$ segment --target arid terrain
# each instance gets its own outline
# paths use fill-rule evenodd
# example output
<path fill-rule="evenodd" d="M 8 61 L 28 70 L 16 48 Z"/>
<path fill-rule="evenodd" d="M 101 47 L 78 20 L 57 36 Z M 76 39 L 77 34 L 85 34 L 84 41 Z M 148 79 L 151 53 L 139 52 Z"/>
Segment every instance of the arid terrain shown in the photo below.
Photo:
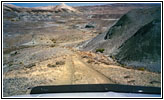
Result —
<path fill-rule="evenodd" d="M 43 7 L 25 8 L 19 7 L 9 4 L 4 4 L 3 7 L 3 96 L 11 96 L 16 95 L 29 94 L 32 88 L 36 86 L 50 85 L 81 84 L 101 84 L 105 83 L 110 84 L 125 84 L 129 85 L 150 86 L 161 87 L 161 76 L 160 72 L 152 71 L 142 66 L 135 68 L 130 65 L 123 64 L 119 62 L 121 60 L 114 59 L 116 55 L 112 56 L 108 54 L 110 50 L 106 49 L 104 43 L 100 47 L 96 45 L 97 41 L 105 41 L 100 37 L 99 39 L 98 35 L 104 36 L 111 27 L 116 24 L 119 19 L 125 14 L 130 11 L 134 9 L 148 9 L 160 5 L 146 4 L 118 4 L 95 6 L 83 6 L 71 7 L 64 4 L 52 7 Z M 120 46 L 126 39 L 122 38 L 122 43 L 115 38 L 115 41 L 110 40 L 108 41 L 114 42 Z M 139 29 L 142 26 L 150 22 L 147 19 L 144 24 L 137 22 L 138 26 L 134 27 Z M 122 48 L 123 50 L 120 54 L 124 53 L 123 49 L 124 50 L 127 44 L 124 44 Z M 101 49 L 105 47 L 105 51 Z M 117 55 L 121 58 L 123 56 Z M 155 17 L 152 17 L 151 21 Z M 94 43 L 92 46 L 92 40 Z M 149 14 L 145 16 L 150 16 Z"/>

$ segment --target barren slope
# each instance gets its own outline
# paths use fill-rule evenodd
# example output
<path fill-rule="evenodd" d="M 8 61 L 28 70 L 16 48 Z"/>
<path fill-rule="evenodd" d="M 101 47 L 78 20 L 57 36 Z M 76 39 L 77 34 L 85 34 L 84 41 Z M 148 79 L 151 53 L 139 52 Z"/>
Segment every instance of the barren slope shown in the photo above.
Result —
<path fill-rule="evenodd" d="M 85 42 L 78 46 L 83 50 L 87 50 L 94 51 L 94 52 L 98 49 L 105 49 L 104 54 L 105 54 L 114 58 L 117 58 L 118 61 L 122 63 L 131 66 L 144 67 L 149 70 L 154 71 L 160 72 L 160 56 L 161 58 L 160 51 L 160 33 L 161 35 L 160 28 L 160 23 L 161 16 L 160 7 L 154 7 L 156 8 L 140 9 L 135 9 L 122 16 L 116 23 L 105 32 L 99 35 L 92 39 Z M 120 49 L 122 45 L 128 43 L 125 41 L 130 41 L 132 42 L 127 46 L 120 50 Z M 152 23 L 156 23 L 155 20 L 158 20 L 158 24 L 150 24 Z M 128 40 L 135 37 L 136 34 L 137 36 L 137 37 L 131 41 L 132 40 Z M 151 52 L 152 53 L 148 52 L 148 47 Z M 140 50 L 136 53 L 135 50 Z M 147 63 L 152 62 L 151 65 Z M 154 69 L 157 68 L 157 70 L 151 70 Z M 142 35 L 144 34 L 149 34 L 147 35 Z M 141 35 L 137 35 L 138 34 L 143 34 Z M 140 43 L 141 44 L 143 45 L 141 47 Z M 133 48 L 134 49 L 129 49 L 129 48 Z M 155 59 L 157 60 L 155 62 L 154 58 Z M 143 48 L 147 46 L 147 48 Z M 126 55 L 128 52 L 128 56 Z M 151 67 L 155 66 L 154 67 L 154 68 Z M 150 44 L 153 43 L 152 45 Z"/>
<path fill-rule="evenodd" d="M 98 36 L 100 29 L 104 30 L 103 28 L 106 24 L 110 25 L 117 20 L 112 21 L 108 20 L 101 22 L 104 18 L 98 21 L 102 23 L 107 22 L 104 24 L 98 24 L 97 19 L 87 17 L 91 15 L 79 15 L 71 13 L 57 13 L 53 15 L 50 11 L 42 11 L 37 12 L 36 10 L 32 11 L 30 10 L 28 14 L 20 12 L 20 15 L 24 15 L 27 20 L 12 20 L 15 16 L 14 10 L 9 11 L 5 12 L 4 21 L 3 41 L 4 45 L 3 50 L 3 96 L 9 96 L 25 94 L 29 94 L 32 87 L 44 85 L 84 84 L 101 84 L 105 83 L 135 85 L 148 86 L 152 86 L 161 87 L 161 74 L 139 69 L 138 70 L 123 66 L 117 63 L 107 56 L 102 53 L 96 53 L 88 51 L 81 51 L 76 48 L 78 44 L 87 40 L 91 40 L 93 37 L 97 36 L 95 42 L 96 43 L 102 40 Z M 93 7 L 93 13 L 98 13 L 95 11 L 102 11 L 100 10 L 96 10 L 100 7 Z M 53 19 L 45 19 L 50 14 Z M 85 28 L 86 24 L 92 26 L 92 28 Z M 105 18 L 109 19 L 114 18 L 110 16 L 106 16 Z M 105 37 L 106 34 L 100 34 L 101 37 Z M 115 11 L 115 9 L 110 9 L 110 11 Z M 13 16 L 9 16 L 12 12 Z M 106 7 L 105 5 L 99 8 Z M 20 19 L 24 17 L 20 16 Z"/>

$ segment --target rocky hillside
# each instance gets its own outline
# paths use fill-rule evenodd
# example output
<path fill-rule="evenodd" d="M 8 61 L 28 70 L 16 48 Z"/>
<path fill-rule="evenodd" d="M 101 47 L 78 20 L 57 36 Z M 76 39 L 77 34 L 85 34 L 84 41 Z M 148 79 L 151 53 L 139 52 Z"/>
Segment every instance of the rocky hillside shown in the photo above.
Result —
<path fill-rule="evenodd" d="M 104 49 L 104 53 L 108 55 L 118 59 L 118 61 L 124 64 L 135 66 L 140 66 L 144 67 L 149 65 L 145 63 L 147 62 L 154 61 L 151 67 L 156 66 L 160 67 L 160 37 L 160 19 L 161 14 L 159 6 L 154 8 L 140 9 L 135 9 L 130 11 L 126 14 L 121 17 L 114 25 L 105 32 L 104 33 L 99 35 L 93 39 L 86 42 L 82 45 L 80 47 L 84 50 L 90 50 L 95 51 L 98 49 Z M 129 60 L 134 63 L 132 63 L 128 62 Z M 152 68 L 147 68 L 151 71 Z M 137 52 L 133 51 L 135 50 L 139 50 Z M 138 53 L 142 53 L 139 56 Z M 127 55 L 124 53 L 128 53 L 129 54 Z M 143 33 L 145 34 L 143 37 Z M 140 62 L 140 65 L 139 63 L 135 62 Z M 151 45 L 148 44 L 151 43 Z M 142 59 L 143 57 L 144 61 Z M 128 52 L 133 52 L 131 53 Z M 156 59 L 159 58 L 158 60 Z"/>
<path fill-rule="evenodd" d="M 132 65 L 145 67 L 149 67 L 149 70 L 153 71 L 157 71 L 160 72 L 161 62 L 161 21 L 160 19 L 156 19 L 152 21 L 151 22 L 144 26 L 140 29 L 129 39 L 124 43 L 123 44 L 119 49 L 119 51 L 115 56 L 118 61 L 123 64 L 130 65 L 128 66 Z"/>

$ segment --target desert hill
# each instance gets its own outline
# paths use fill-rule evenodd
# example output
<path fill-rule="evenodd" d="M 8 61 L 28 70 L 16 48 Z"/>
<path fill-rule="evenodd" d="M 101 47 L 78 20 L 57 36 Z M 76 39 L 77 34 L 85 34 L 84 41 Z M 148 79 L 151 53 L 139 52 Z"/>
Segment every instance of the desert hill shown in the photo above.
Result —
<path fill-rule="evenodd" d="M 143 30 L 146 30 L 147 34 L 150 36 L 146 35 L 143 37 L 149 40 L 143 40 L 141 43 L 143 43 L 143 47 L 147 45 L 146 42 L 151 43 L 152 40 L 154 40 L 155 45 L 148 45 L 153 49 L 151 53 L 148 53 L 149 55 L 147 62 L 151 61 L 154 59 L 150 57 L 157 55 L 155 54 L 159 54 L 156 57 L 160 58 L 160 47 L 159 45 L 157 49 L 156 47 L 156 43 L 160 44 L 160 35 L 159 36 L 155 36 L 153 35 L 160 34 L 160 28 L 156 28 L 156 24 L 152 24 L 155 23 L 157 19 L 158 21 L 160 20 L 160 8 L 156 7 L 155 8 L 139 9 L 135 9 L 130 11 L 124 15 L 111 27 L 105 32 L 104 33 L 99 35 L 93 39 L 91 40 L 89 40 L 79 47 L 82 47 L 83 50 L 90 50 L 95 51 L 98 49 L 105 49 L 104 53 L 110 56 L 117 55 L 116 57 L 117 59 L 122 60 L 122 56 L 121 58 L 117 57 L 119 54 L 124 55 L 125 49 L 124 47 L 124 51 L 120 50 L 120 48 L 126 41 L 130 41 L 131 37 L 133 37 L 139 32 Z M 136 44 L 135 42 L 134 42 L 130 44 L 137 45 L 132 49 L 139 49 L 140 46 L 136 46 L 140 44 L 140 43 Z M 137 52 L 136 52 L 132 55 L 130 55 L 134 58 L 139 53 Z M 145 25 L 152 25 L 153 27 L 153 29 L 149 28 L 144 28 L 148 26 Z M 133 62 L 137 62 L 141 60 L 138 59 L 131 59 Z M 143 49 L 139 52 L 147 52 L 148 49 Z M 128 52 L 133 51 L 133 50 L 126 48 L 126 52 Z M 140 35 L 139 35 L 136 40 L 139 40 L 140 38 L 144 38 Z M 140 58 L 144 58 L 145 57 L 144 55 L 140 55 L 139 59 Z M 159 22 L 158 22 L 157 26 L 160 27 L 160 22 Z M 131 65 L 137 66 L 139 64 L 135 64 L 135 63 Z M 154 39 L 149 39 L 148 37 L 152 37 Z M 144 66 L 146 66 L 145 62 L 143 65 Z M 157 65 L 159 64 L 160 66 L 160 61 Z M 125 61 L 125 57 L 123 57 L 124 59 Z M 158 53 L 155 52 L 159 51 L 158 52 Z M 156 64 L 158 62 L 157 60 Z M 155 29 L 157 30 L 152 30 Z M 153 33 L 156 32 L 158 33 Z"/>
<path fill-rule="evenodd" d="M 149 23 L 141 28 L 129 39 L 124 43 L 122 45 L 119 49 L 119 51 L 115 56 L 118 61 L 123 64 L 125 64 L 130 66 L 132 66 L 130 65 L 138 67 L 136 66 L 148 67 L 151 71 L 155 71 L 160 72 L 161 64 L 161 29 L 161 20 L 159 19 L 154 19 Z"/>
<path fill-rule="evenodd" d="M 62 4 L 55 6 L 48 6 L 34 7 L 31 8 L 27 7 L 22 7 L 16 6 L 12 4 L 4 4 L 3 7 L 4 11 L 8 10 L 9 12 L 9 10 L 12 11 L 18 11 L 16 12 L 20 11 L 18 12 L 29 11 L 27 12 L 32 11 L 39 11 L 37 12 L 41 11 L 45 11 L 56 12 L 78 12 L 78 10 L 74 8 L 63 3 Z"/>
<path fill-rule="evenodd" d="M 3 54 L 3 66 L 2 64 L 3 72 L 3 96 L 5 97 L 25 94 L 29 94 L 32 88 L 36 86 L 53 85 L 59 85 L 90 84 L 119 84 L 143 86 L 161 87 L 161 73 L 157 73 L 160 71 L 160 53 L 161 45 L 160 41 L 161 33 L 160 29 L 161 25 L 160 14 L 160 8 L 156 8 L 159 4 L 154 5 L 150 4 L 106 4 L 105 5 L 83 6 L 78 6 L 71 8 L 64 4 L 57 6 L 50 6 L 27 8 L 4 4 L 3 7 Z M 76 10 L 81 12 L 83 13 L 76 13 Z"/>
<path fill-rule="evenodd" d="M 79 11 L 72 7 L 65 4 L 63 4 L 55 6 L 51 6 L 35 7 L 30 7 L 32 8 L 26 7 L 21 7 L 10 4 L 4 4 L 3 7 L 4 14 L 4 18 L 13 20 L 14 21 L 22 20 L 27 21 L 29 21 L 44 20 L 49 21 L 54 19 L 51 17 L 55 16 L 53 15 L 57 13 L 61 13 L 74 14 L 79 13 Z"/>
<path fill-rule="evenodd" d="M 55 12 L 80 12 L 78 10 L 74 8 L 63 3 L 60 5 L 58 5 L 54 8 Z"/>

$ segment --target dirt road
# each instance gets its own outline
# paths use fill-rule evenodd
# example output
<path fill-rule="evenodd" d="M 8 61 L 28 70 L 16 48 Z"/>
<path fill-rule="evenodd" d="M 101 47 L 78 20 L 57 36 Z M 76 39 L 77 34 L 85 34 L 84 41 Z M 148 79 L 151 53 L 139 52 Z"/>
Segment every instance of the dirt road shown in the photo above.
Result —
<path fill-rule="evenodd" d="M 121 66 L 109 59 L 101 53 L 95 53 L 87 51 L 81 51 L 75 48 L 77 43 L 87 40 L 97 35 L 92 33 L 93 30 L 85 30 L 87 31 L 76 29 L 71 30 L 64 26 L 59 29 L 55 27 L 43 29 L 41 32 L 38 29 L 33 39 L 24 44 L 27 47 L 22 47 L 19 49 L 12 49 L 12 52 L 3 55 L 3 96 L 9 96 L 25 94 L 29 94 L 32 88 L 36 86 L 52 85 L 79 84 L 101 84 L 106 83 L 113 84 L 117 83 L 118 84 L 138 85 L 147 86 L 154 86 L 161 87 L 161 74 L 157 73 L 149 72 L 145 70 L 138 70 L 126 68 Z"/>
<path fill-rule="evenodd" d="M 29 94 L 32 87 L 36 86 L 47 85 L 54 85 L 75 84 L 100 84 L 107 83 L 112 84 L 116 83 L 121 84 L 138 85 L 153 86 L 160 86 L 160 74 L 150 72 L 146 71 L 142 71 L 131 69 L 124 68 L 120 66 L 111 63 L 110 65 L 105 64 L 103 61 L 94 59 L 94 56 L 98 56 L 96 57 L 100 58 L 104 57 L 100 54 L 94 54 L 94 53 L 78 51 L 78 50 L 70 48 L 62 47 L 59 46 L 58 48 L 48 48 L 42 47 L 42 49 L 41 50 L 39 47 L 35 47 L 30 49 L 29 50 L 33 49 L 33 54 L 37 57 L 41 57 L 45 58 L 41 60 L 37 58 L 36 63 L 32 66 L 26 66 L 22 64 L 21 63 L 21 67 L 17 68 L 18 69 L 9 70 L 3 75 L 4 79 L 3 78 L 4 84 L 3 82 L 4 88 L 3 87 L 4 94 L 2 95 L 7 96 L 26 94 Z M 23 49 L 21 52 L 20 50 L 19 58 L 23 58 L 22 57 L 25 51 Z M 47 51 L 45 52 L 52 54 L 49 58 L 47 54 L 45 57 L 43 51 Z M 34 55 L 29 56 L 31 55 L 26 56 L 26 58 L 30 58 L 32 57 L 34 58 Z M 41 51 L 34 50 L 39 48 Z M 33 58 L 32 61 L 36 61 Z M 11 69 L 13 68 L 15 67 L 11 67 Z M 30 62 L 30 59 L 29 61 L 26 62 Z M 58 49 L 57 51 L 55 50 Z M 112 61 L 107 61 L 110 62 Z M 151 83 L 154 82 L 156 83 Z"/>

